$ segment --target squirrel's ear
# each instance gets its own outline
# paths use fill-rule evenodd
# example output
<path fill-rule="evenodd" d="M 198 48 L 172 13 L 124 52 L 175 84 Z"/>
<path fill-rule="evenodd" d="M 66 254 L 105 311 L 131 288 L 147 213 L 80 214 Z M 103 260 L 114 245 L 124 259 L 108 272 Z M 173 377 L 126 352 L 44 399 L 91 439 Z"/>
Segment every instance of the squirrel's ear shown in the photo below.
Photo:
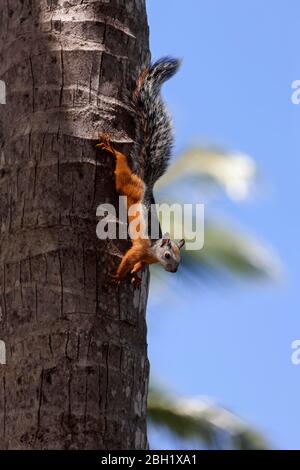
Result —
<path fill-rule="evenodd" d="M 180 249 L 184 246 L 185 242 L 184 238 L 183 240 L 182 238 L 178 243 L 177 241 L 177 245 L 179 249 Z"/>
<path fill-rule="evenodd" d="M 170 235 L 169 233 L 165 233 L 162 238 L 161 241 L 161 247 L 162 247 L 167 244 L 170 243 Z"/>

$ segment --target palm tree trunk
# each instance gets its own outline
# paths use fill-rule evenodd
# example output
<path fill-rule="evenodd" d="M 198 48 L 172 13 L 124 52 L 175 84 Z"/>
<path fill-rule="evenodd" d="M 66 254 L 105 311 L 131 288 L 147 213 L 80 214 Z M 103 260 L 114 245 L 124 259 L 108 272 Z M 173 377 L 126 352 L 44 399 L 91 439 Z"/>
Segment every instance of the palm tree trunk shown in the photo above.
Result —
<path fill-rule="evenodd" d="M 107 155 L 95 151 L 98 131 L 109 131 L 127 152 L 134 135 L 134 124 L 129 115 L 125 97 L 132 88 L 136 69 L 149 61 L 148 32 L 144 0 L 5 0 L 0 4 L 0 79 L 6 83 L 7 92 L 6 105 L 0 105 L 0 284 L 1 304 L 0 339 L 6 344 L 6 365 L 0 365 L 0 449 L 138 449 L 147 447 L 146 424 L 146 404 L 148 377 L 145 313 L 148 288 L 148 273 L 144 274 L 141 290 L 134 292 L 129 283 L 117 288 L 106 283 L 108 275 L 118 263 L 110 244 L 96 238 L 96 208 L 100 203 L 118 201 L 114 187 L 113 162 Z"/>

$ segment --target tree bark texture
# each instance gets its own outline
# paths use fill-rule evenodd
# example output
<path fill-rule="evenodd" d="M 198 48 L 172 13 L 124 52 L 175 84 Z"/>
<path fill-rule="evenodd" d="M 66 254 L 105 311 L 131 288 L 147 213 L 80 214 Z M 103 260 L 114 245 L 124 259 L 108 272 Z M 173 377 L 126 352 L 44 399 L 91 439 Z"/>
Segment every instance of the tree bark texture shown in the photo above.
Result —
<path fill-rule="evenodd" d="M 0 77 L 7 85 L 6 105 L 0 105 L 0 314 L 0 338 L 6 345 L 6 365 L 0 365 L 0 449 L 139 449 L 147 447 L 146 424 L 146 404 L 149 367 L 147 358 L 145 314 L 149 279 L 148 271 L 144 272 L 141 289 L 134 291 L 129 282 L 115 288 L 107 282 L 109 273 L 114 271 L 119 261 L 111 244 L 96 237 L 96 207 L 102 203 L 117 203 L 114 181 L 114 163 L 110 156 L 95 150 L 98 132 L 108 131 L 122 150 L 128 152 L 134 138 L 134 123 L 125 98 L 132 89 L 137 70 L 149 61 L 148 30 L 144 0 L 2 0 L 0 4 Z"/>

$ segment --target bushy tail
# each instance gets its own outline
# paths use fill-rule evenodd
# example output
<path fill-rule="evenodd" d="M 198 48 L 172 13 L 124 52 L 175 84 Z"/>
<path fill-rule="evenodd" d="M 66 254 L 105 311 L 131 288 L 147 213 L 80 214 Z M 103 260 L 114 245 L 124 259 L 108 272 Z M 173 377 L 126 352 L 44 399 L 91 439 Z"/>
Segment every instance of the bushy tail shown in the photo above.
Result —
<path fill-rule="evenodd" d="M 136 139 L 137 143 L 135 154 L 143 170 L 143 179 L 150 190 L 161 175 L 165 172 L 172 149 L 173 141 L 172 123 L 163 101 L 160 95 L 160 90 L 163 83 L 174 75 L 179 68 L 180 62 L 176 59 L 167 57 L 161 59 L 156 62 L 148 69 L 141 73 L 137 80 L 136 89 L 134 93 L 134 104 L 139 117 L 138 130 Z"/>

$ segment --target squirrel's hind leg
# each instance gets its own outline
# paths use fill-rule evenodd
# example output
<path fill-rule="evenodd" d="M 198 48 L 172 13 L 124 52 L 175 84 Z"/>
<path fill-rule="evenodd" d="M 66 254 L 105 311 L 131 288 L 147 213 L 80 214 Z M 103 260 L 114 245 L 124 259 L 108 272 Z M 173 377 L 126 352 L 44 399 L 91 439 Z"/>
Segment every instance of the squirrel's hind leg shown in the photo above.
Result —
<path fill-rule="evenodd" d="M 120 194 L 128 197 L 128 208 L 133 204 L 142 202 L 145 189 L 145 186 L 142 180 L 135 174 L 132 171 L 128 164 L 127 156 L 116 150 L 111 143 L 109 136 L 106 134 L 99 134 L 100 143 L 96 147 L 106 151 L 115 157 L 116 161 L 115 175 L 116 179 L 116 189 Z"/>
<path fill-rule="evenodd" d="M 98 148 L 107 152 L 116 157 L 116 151 L 112 145 L 111 142 L 109 135 L 104 133 L 100 133 L 102 134 L 99 134 L 99 142 L 96 146 L 96 148 Z"/>

